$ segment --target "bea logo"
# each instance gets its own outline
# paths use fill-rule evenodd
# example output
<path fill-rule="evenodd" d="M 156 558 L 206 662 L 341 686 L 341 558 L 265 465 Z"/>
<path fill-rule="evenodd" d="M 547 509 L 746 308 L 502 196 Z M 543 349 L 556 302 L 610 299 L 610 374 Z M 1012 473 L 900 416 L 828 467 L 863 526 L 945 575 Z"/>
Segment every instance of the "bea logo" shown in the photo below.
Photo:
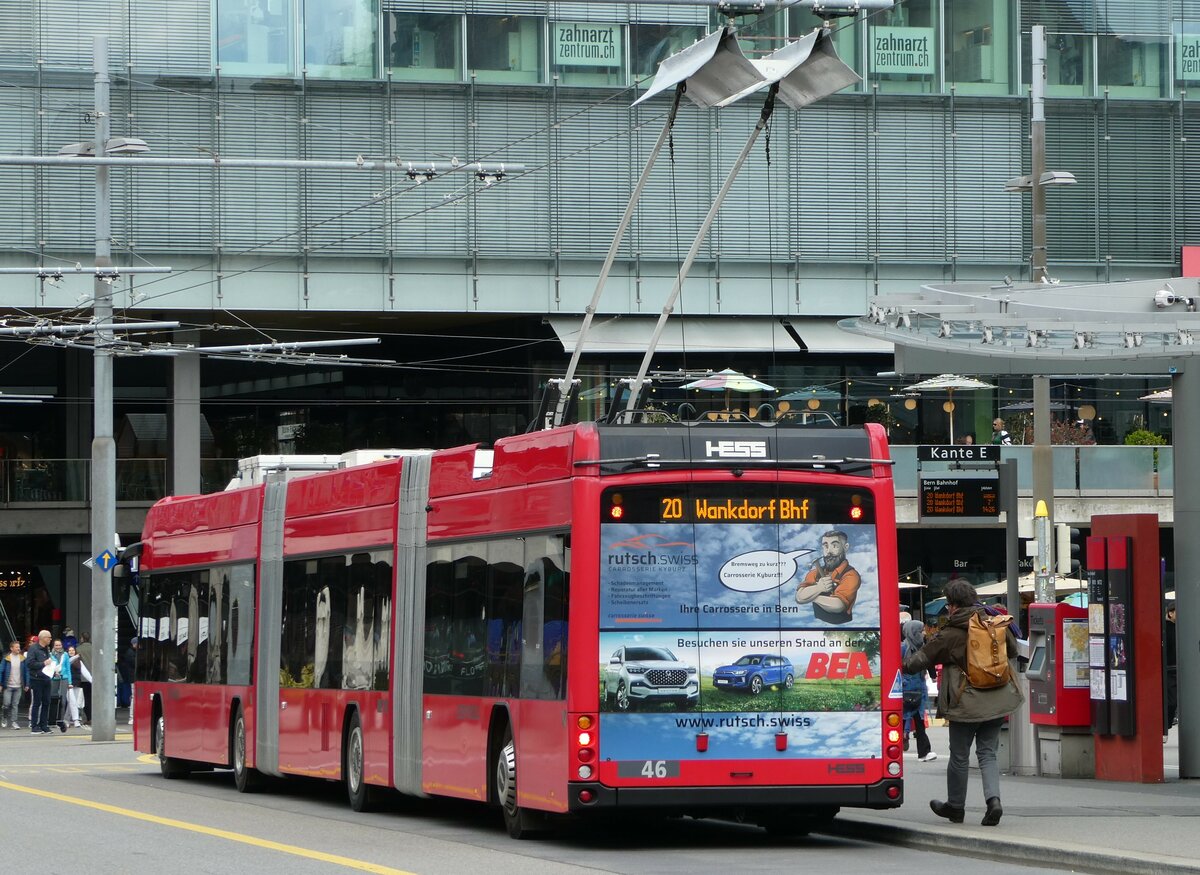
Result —
<path fill-rule="evenodd" d="M 858 678 L 872 678 L 869 660 L 864 652 L 855 652 L 821 653 L 813 653 L 805 674 L 806 679 L 821 679 L 842 680 Z"/>
<path fill-rule="evenodd" d="M 721 458 L 767 458 L 767 445 L 765 441 L 743 441 L 721 440 L 721 441 L 705 441 L 706 456 L 711 457 L 715 456 Z"/>

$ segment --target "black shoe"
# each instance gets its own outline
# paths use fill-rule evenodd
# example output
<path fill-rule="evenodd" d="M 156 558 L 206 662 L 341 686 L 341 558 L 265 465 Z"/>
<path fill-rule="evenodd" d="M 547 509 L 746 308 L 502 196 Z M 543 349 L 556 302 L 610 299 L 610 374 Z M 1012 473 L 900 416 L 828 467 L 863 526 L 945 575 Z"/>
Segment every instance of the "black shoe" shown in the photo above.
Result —
<path fill-rule="evenodd" d="M 905 734 L 903 742 L 903 751 L 907 752 L 910 748 L 910 738 L 908 734 Z"/>
<path fill-rule="evenodd" d="M 953 823 L 963 823 L 966 811 L 961 807 L 956 807 L 944 802 L 936 800 L 931 800 L 929 804 L 932 811 L 938 816 L 946 819 Z"/>
<path fill-rule="evenodd" d="M 992 797 L 986 800 L 987 810 L 981 822 L 983 826 L 994 826 L 998 824 L 1003 814 L 1003 809 L 999 797 Z"/>
<path fill-rule="evenodd" d="M 67 726 L 65 722 L 60 721 L 56 724 L 60 731 L 60 732 L 65 733 L 67 730 Z"/>

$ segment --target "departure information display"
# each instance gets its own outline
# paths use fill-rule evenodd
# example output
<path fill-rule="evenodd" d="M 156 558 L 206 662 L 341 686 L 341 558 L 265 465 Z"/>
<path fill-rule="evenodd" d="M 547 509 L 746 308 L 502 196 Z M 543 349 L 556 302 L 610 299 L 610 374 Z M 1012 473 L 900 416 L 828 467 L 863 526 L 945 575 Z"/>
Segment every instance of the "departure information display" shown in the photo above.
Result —
<path fill-rule="evenodd" d="M 997 477 L 968 477 L 952 476 L 925 477 L 920 480 L 920 516 L 934 518 L 969 517 L 980 518 L 995 518 L 999 516 L 999 482 Z"/>

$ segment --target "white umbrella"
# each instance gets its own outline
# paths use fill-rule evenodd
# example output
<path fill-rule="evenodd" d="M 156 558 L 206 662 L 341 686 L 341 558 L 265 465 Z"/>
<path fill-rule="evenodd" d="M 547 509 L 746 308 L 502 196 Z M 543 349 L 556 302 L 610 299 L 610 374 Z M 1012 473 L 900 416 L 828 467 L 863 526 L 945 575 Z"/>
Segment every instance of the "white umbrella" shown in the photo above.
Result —
<path fill-rule="evenodd" d="M 748 392 L 762 391 L 767 392 L 776 391 L 774 387 L 732 369 L 727 368 L 723 370 L 683 385 L 682 389 L 692 389 L 710 391 L 724 391 L 726 398 L 726 407 L 730 407 L 730 395 L 731 391 Z"/>
<path fill-rule="evenodd" d="M 994 385 L 972 378 L 951 374 L 942 374 L 903 388 L 905 392 L 928 392 L 943 391 L 947 392 L 951 405 L 953 401 L 953 392 L 959 389 L 963 390 L 996 389 Z M 953 407 L 948 411 L 950 443 L 954 443 L 953 420 Z"/>
<path fill-rule="evenodd" d="M 1141 396 L 1138 400 L 1147 401 L 1153 403 L 1172 403 L 1173 399 L 1173 393 L 1171 387 L 1153 392 L 1145 396 Z"/>

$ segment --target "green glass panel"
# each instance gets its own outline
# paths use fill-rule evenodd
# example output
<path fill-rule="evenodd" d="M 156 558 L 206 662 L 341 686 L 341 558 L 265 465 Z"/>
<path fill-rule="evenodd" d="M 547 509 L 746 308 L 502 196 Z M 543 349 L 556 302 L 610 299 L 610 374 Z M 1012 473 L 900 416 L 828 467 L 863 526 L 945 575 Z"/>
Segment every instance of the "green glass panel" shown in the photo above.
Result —
<path fill-rule="evenodd" d="M 871 82 L 883 93 L 929 93 L 937 90 L 938 20 L 934 0 L 912 0 L 886 13 L 871 25 L 868 34 L 868 63 Z"/>
<path fill-rule="evenodd" d="M 338 78 L 364 79 L 376 77 L 376 53 L 378 14 L 376 0 L 309 0 L 304 6 L 304 58 L 307 75 L 316 78 Z"/>
<path fill-rule="evenodd" d="M 291 0 L 217 0 L 216 11 L 217 58 L 223 75 L 285 76 L 294 75 L 295 69 L 293 53 L 294 11 Z"/>
<path fill-rule="evenodd" d="M 462 80 L 462 17 L 457 15 L 417 13 L 385 12 L 384 17 L 385 38 L 384 64 L 390 71 L 394 79 L 425 81 L 458 81 Z"/>
<path fill-rule="evenodd" d="M 699 26 L 662 24 L 636 24 L 630 26 L 631 61 L 632 71 L 635 79 L 643 79 L 654 76 L 662 60 L 690 45 L 704 35 L 703 29 Z"/>
<path fill-rule="evenodd" d="M 468 64 L 479 82 L 513 84 L 538 83 L 544 81 L 543 58 L 544 19 L 536 16 L 498 16 L 478 15 L 467 17 L 468 41 Z"/>
<path fill-rule="evenodd" d="M 624 85 L 625 29 L 623 25 L 611 22 L 555 21 L 550 23 L 551 57 L 553 68 L 563 85 L 614 86 Z"/>
<path fill-rule="evenodd" d="M 1010 94 L 1014 90 L 1012 58 L 1013 54 L 1010 4 L 1005 0 L 961 0 L 946 6 L 946 25 L 945 68 L 946 82 L 953 83 L 958 94 Z"/>

